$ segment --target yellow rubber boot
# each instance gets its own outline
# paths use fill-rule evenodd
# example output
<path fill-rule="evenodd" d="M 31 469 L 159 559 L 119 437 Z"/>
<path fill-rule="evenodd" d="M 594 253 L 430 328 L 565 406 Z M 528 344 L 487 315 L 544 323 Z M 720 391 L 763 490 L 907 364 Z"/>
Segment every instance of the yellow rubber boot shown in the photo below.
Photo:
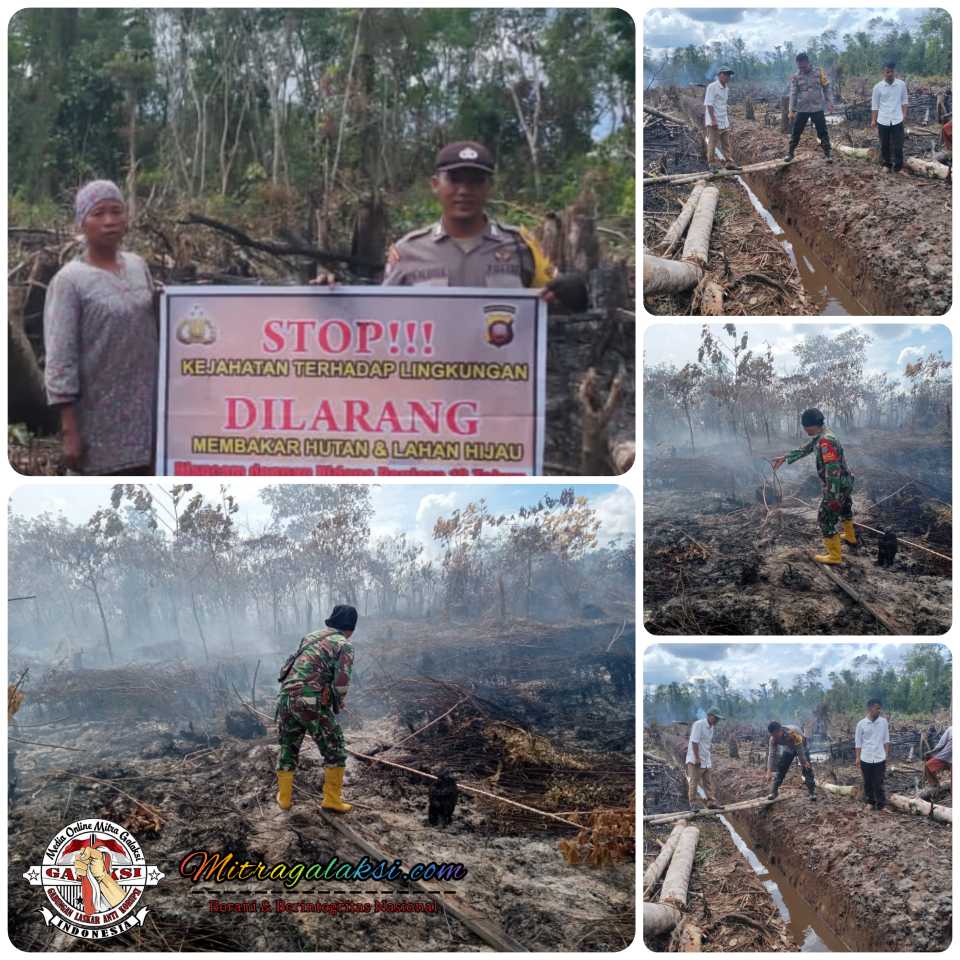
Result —
<path fill-rule="evenodd" d="M 279 788 L 276 799 L 279 807 L 283 810 L 289 810 L 292 805 L 292 790 L 295 771 L 279 770 L 277 774 Z"/>
<path fill-rule="evenodd" d="M 343 801 L 342 796 L 342 788 L 345 771 L 345 767 L 325 767 L 324 790 L 322 808 L 344 813 L 352 810 L 352 805 Z"/>
<path fill-rule="evenodd" d="M 842 563 L 840 538 L 840 534 L 836 534 L 831 537 L 824 537 L 824 543 L 827 552 L 824 554 L 817 554 L 814 558 L 817 562 L 834 565 Z"/>
<path fill-rule="evenodd" d="M 851 519 L 845 519 L 843 522 L 842 540 L 851 545 L 856 545 L 857 540 L 853 522 Z"/>

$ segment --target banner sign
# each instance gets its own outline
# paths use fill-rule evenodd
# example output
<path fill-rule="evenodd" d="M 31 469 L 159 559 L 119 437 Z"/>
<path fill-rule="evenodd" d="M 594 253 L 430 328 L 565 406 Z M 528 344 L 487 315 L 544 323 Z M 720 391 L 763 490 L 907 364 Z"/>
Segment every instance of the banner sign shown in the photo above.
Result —
<path fill-rule="evenodd" d="M 158 403 L 157 473 L 178 476 L 516 476 L 542 473 L 545 407 L 546 307 L 533 291 L 478 288 L 336 287 L 252 288 L 191 286 L 165 288 L 161 305 L 161 362 Z"/>

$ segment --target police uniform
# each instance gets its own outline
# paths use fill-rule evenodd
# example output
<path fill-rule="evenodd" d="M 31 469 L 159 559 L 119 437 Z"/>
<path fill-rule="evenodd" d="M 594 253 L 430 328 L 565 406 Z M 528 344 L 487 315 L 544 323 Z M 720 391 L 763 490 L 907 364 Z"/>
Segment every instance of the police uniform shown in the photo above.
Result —
<path fill-rule="evenodd" d="M 396 286 L 486 287 L 505 289 L 542 288 L 555 279 L 556 271 L 536 240 L 526 229 L 497 222 L 488 217 L 482 234 L 469 238 L 452 238 L 444 229 L 442 221 L 411 231 L 389 248 L 383 285 Z M 495 168 L 492 155 L 481 143 L 461 142 L 448 145 L 437 154 L 436 173 L 463 168 L 476 169 L 492 175 Z"/>

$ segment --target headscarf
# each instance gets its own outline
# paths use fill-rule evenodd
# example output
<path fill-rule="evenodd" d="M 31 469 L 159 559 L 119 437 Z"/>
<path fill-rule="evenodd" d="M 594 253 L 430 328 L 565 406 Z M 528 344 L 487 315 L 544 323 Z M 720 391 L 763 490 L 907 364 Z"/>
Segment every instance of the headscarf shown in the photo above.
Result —
<path fill-rule="evenodd" d="M 82 227 L 84 220 L 98 203 L 105 200 L 113 200 L 125 203 L 123 195 L 115 183 L 108 180 L 95 180 L 84 185 L 77 193 L 75 201 L 76 223 L 78 228 Z"/>
<path fill-rule="evenodd" d="M 325 626 L 339 630 L 354 630 L 358 619 L 358 612 L 353 606 L 347 605 L 336 605 L 333 610 L 331 616 L 325 622 Z"/>

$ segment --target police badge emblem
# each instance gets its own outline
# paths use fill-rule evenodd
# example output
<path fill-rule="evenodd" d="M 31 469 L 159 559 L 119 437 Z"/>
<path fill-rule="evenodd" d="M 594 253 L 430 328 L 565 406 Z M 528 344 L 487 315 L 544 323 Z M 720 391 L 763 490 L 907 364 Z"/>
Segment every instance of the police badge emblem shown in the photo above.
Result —
<path fill-rule="evenodd" d="M 459 159 L 466 160 L 473 160 L 477 159 L 479 155 L 477 151 L 469 147 L 465 147 L 458 152 Z"/>
<path fill-rule="evenodd" d="M 216 341 L 216 329 L 204 310 L 199 304 L 194 304 L 186 318 L 176 327 L 176 337 L 179 342 L 186 345 L 200 344 L 208 345 Z"/>
<path fill-rule="evenodd" d="M 511 343 L 514 337 L 513 323 L 517 307 L 503 304 L 489 304 L 484 307 L 485 329 L 485 341 L 491 345 L 499 348 Z"/>

